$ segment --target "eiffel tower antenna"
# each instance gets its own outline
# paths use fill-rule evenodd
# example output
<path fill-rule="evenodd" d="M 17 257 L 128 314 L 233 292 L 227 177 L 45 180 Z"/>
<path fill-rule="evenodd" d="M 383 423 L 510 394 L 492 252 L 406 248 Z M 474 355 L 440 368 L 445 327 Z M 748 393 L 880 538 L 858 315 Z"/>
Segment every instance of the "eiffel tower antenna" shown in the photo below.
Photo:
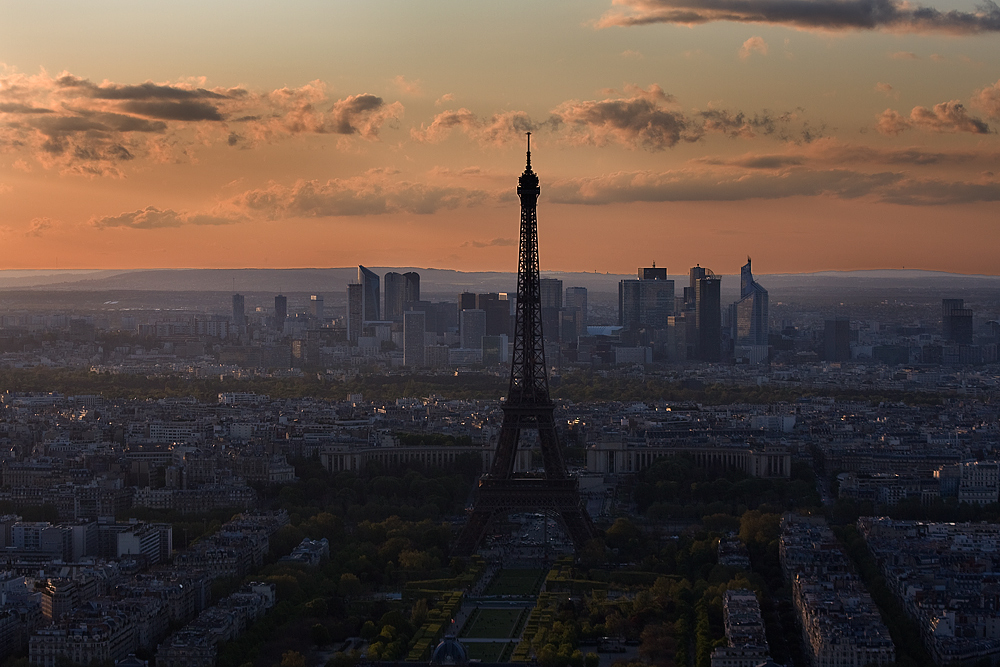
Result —
<path fill-rule="evenodd" d="M 554 421 L 554 407 L 549 394 L 542 329 L 536 205 L 540 192 L 538 176 L 532 171 L 530 160 L 530 132 L 528 142 L 526 166 L 518 181 L 517 193 L 521 202 L 519 258 L 513 353 L 508 396 L 503 408 L 504 415 L 495 455 L 489 472 L 481 478 L 472 512 L 454 548 L 455 556 L 469 556 L 475 552 L 494 519 L 517 511 L 546 511 L 560 516 L 577 551 L 596 535 L 594 527 L 581 502 L 577 479 L 568 477 Z M 544 467 L 544 477 L 515 476 L 514 471 L 521 432 L 526 429 L 537 430 Z"/>

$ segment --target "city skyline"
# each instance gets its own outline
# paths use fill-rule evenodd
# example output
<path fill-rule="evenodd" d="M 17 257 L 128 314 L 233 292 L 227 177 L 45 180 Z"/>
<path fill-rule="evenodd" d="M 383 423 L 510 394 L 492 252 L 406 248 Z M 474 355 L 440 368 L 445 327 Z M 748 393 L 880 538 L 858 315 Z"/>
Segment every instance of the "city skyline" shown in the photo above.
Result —
<path fill-rule="evenodd" d="M 372 266 L 424 266 L 462 270 L 512 270 L 517 256 L 514 180 L 523 162 L 523 131 L 533 130 L 533 164 L 541 179 L 539 234 L 541 270 L 629 273 L 657 258 L 674 276 L 699 263 L 735 275 L 747 252 L 771 273 L 894 268 L 997 274 L 990 248 L 1000 237 L 990 224 L 1000 192 L 996 123 L 1000 121 L 997 10 L 960 2 L 886 5 L 882 13 L 865 12 L 866 3 L 783 1 L 753 14 L 737 7 L 659 0 L 594 1 L 569 6 L 512 4 L 503 11 L 445 3 L 406 7 L 372 4 L 345 7 L 303 2 L 291 8 L 258 3 L 161 8 L 104 4 L 7 7 L 0 66 L 0 233 L 9 250 L 4 269 L 347 266 L 363 255 Z"/>

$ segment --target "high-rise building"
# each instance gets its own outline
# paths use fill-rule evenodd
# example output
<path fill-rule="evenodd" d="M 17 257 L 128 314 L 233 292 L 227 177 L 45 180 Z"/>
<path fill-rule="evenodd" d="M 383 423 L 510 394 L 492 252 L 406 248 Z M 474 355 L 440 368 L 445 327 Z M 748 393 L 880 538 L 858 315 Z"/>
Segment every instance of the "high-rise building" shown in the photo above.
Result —
<path fill-rule="evenodd" d="M 486 312 L 479 309 L 467 309 L 460 312 L 460 333 L 461 347 L 464 349 L 472 349 L 481 350 L 482 346 L 482 339 L 486 334 Z"/>
<path fill-rule="evenodd" d="M 558 342 L 560 338 L 560 312 L 563 302 L 563 283 L 560 279 L 546 278 L 540 278 L 539 283 L 543 340 L 550 342 Z"/>
<path fill-rule="evenodd" d="M 420 301 L 420 275 L 415 272 L 409 272 L 402 274 L 395 272 L 389 272 L 384 275 L 385 286 L 384 316 L 387 321 L 399 321 L 402 317 L 407 303 Z"/>
<path fill-rule="evenodd" d="M 309 313 L 321 324 L 325 319 L 325 314 L 324 299 L 322 295 L 310 295 L 310 308 Z"/>
<path fill-rule="evenodd" d="M 486 335 L 494 336 L 501 335 L 510 335 L 511 327 L 511 319 L 510 302 L 506 299 L 506 294 L 492 293 L 476 295 L 476 308 L 482 310 L 486 313 Z"/>
<path fill-rule="evenodd" d="M 958 344 L 973 344 L 973 310 L 964 308 L 964 299 L 942 299 L 942 337 L 947 341 L 952 341 Z"/>
<path fill-rule="evenodd" d="M 246 328 L 245 300 L 244 296 L 240 294 L 234 294 L 232 297 L 232 314 L 234 326 L 241 331 Z"/>
<path fill-rule="evenodd" d="M 578 309 L 578 314 L 576 317 L 577 327 L 576 336 L 586 335 L 588 304 L 588 292 L 586 287 L 568 287 L 565 291 L 564 309 Z"/>
<path fill-rule="evenodd" d="M 850 318 L 840 316 L 834 319 L 825 321 L 824 336 L 824 360 L 836 362 L 847 361 L 851 360 L 850 335 Z"/>
<path fill-rule="evenodd" d="M 381 320 L 380 295 L 380 279 L 378 275 L 361 265 L 358 265 L 358 281 L 363 287 L 363 309 L 362 313 L 363 321 L 377 321 Z"/>
<path fill-rule="evenodd" d="M 391 321 L 399 321 L 403 316 L 405 296 L 405 280 L 402 274 L 395 272 L 389 272 L 384 275 L 384 290 L 385 294 L 384 305 L 384 315 L 386 320 Z"/>
<path fill-rule="evenodd" d="M 476 307 L 477 296 L 475 293 L 467 292 L 462 292 L 458 298 L 458 306 L 459 310 L 475 309 Z"/>
<path fill-rule="evenodd" d="M 696 267 L 692 267 L 689 272 L 689 287 L 685 288 L 683 296 L 684 298 L 685 310 L 694 310 L 696 298 L 696 280 L 706 277 L 708 270 L 696 264 Z"/>
<path fill-rule="evenodd" d="M 712 271 L 699 267 L 692 268 L 692 275 L 697 268 L 702 277 L 694 278 L 696 357 L 703 361 L 716 362 L 720 360 L 721 354 L 721 278 L 716 276 Z"/>
<path fill-rule="evenodd" d="M 283 329 L 285 321 L 287 318 L 287 298 L 281 294 L 274 297 L 274 309 L 275 313 L 274 318 L 274 326 L 279 332 Z"/>
<path fill-rule="evenodd" d="M 420 275 L 416 272 L 408 272 L 403 274 L 404 282 L 404 302 L 414 302 L 420 300 Z"/>
<path fill-rule="evenodd" d="M 622 280 L 619 285 L 619 324 L 628 329 L 637 329 L 645 327 L 661 329 L 667 327 L 667 318 L 674 313 L 674 281 L 667 278 L 666 270 L 654 267 L 637 269 L 638 278 Z"/>
<path fill-rule="evenodd" d="M 425 313 L 420 311 L 405 311 L 403 315 L 403 362 L 405 366 L 412 368 L 424 366 L 425 362 Z"/>
<path fill-rule="evenodd" d="M 748 262 L 741 270 L 741 288 L 740 299 L 730 307 L 730 318 L 732 329 L 732 338 L 736 346 L 767 346 L 769 329 L 769 299 L 767 290 L 754 280 L 751 269 L 751 262 L 748 256 Z"/>
<path fill-rule="evenodd" d="M 364 286 L 359 283 L 347 285 L 347 324 L 348 340 L 352 343 L 357 343 L 358 339 L 362 332 L 364 319 L 363 317 L 364 311 L 363 303 L 364 301 Z"/>

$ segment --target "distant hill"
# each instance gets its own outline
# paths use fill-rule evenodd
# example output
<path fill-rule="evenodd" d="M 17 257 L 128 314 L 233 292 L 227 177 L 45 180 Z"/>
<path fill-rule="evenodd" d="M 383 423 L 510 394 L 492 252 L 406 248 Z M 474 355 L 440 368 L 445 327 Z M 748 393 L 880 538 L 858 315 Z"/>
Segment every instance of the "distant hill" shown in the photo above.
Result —
<path fill-rule="evenodd" d="M 49 270 L 27 271 L 0 271 L 0 290 L 42 289 L 48 291 L 116 291 L 290 293 L 342 293 L 357 276 L 357 267 L 334 268 L 260 269 L 184 269 L 67 271 Z M 955 274 L 920 270 L 873 270 L 869 271 L 828 271 L 813 273 L 760 275 L 755 277 L 770 291 L 844 289 L 956 289 L 1000 288 L 1000 276 Z M 428 293 L 475 291 L 513 292 L 516 288 L 516 275 L 512 272 L 464 272 L 452 270 L 408 267 L 367 267 L 381 275 L 391 271 L 417 271 L 421 276 L 421 290 Z M 580 286 L 596 292 L 617 292 L 619 281 L 636 275 L 543 271 L 543 276 L 561 279 L 566 287 Z M 723 275 L 723 292 L 738 290 L 739 276 Z M 671 276 L 677 283 L 677 295 L 681 295 L 688 278 L 684 276 Z"/>

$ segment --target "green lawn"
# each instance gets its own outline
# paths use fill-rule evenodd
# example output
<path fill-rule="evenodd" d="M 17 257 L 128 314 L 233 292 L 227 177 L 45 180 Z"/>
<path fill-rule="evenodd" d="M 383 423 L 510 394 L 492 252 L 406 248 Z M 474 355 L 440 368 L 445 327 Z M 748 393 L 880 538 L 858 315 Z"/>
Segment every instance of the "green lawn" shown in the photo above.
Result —
<path fill-rule="evenodd" d="M 461 632 L 461 637 L 492 639 L 504 639 L 513 638 L 520 631 L 522 624 L 522 618 L 528 611 L 523 609 L 487 609 L 477 608 L 465 625 Z"/>
<path fill-rule="evenodd" d="M 508 595 L 531 596 L 537 594 L 543 582 L 546 571 L 541 569 L 502 569 L 494 578 L 484 592 L 484 595 Z"/>
<path fill-rule="evenodd" d="M 490 663 L 501 662 L 503 658 L 505 651 L 511 644 L 507 642 L 473 642 L 463 644 L 467 651 L 469 659 L 477 659 L 483 662 Z"/>

